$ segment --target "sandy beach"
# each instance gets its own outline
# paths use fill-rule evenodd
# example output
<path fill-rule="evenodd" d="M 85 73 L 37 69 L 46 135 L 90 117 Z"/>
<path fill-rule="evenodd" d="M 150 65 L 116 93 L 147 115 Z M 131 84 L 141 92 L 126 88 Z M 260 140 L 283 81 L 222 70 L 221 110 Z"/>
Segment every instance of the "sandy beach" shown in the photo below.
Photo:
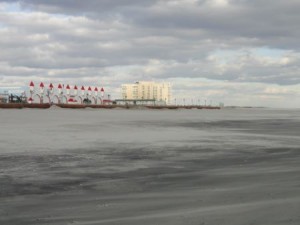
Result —
<path fill-rule="evenodd" d="M 249 225 L 253 224 L 274 225 L 300 225 L 300 110 L 252 109 L 192 110 L 127 110 L 123 109 L 105 110 L 90 109 L 76 110 L 51 108 L 47 110 L 24 109 L 20 110 L 0 110 L 0 224 L 7 225 L 73 224 L 92 225 L 100 224 L 137 225 Z"/>

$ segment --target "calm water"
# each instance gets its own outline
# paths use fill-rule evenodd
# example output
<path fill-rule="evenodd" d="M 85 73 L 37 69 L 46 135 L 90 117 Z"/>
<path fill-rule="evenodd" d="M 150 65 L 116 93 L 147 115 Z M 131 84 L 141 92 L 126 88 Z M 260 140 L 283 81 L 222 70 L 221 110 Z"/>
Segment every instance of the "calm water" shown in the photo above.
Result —
<path fill-rule="evenodd" d="M 24 110 L 0 110 L 0 154 L 19 152 L 20 153 L 39 152 L 49 153 L 82 148 L 87 149 L 103 149 L 107 147 L 148 145 L 157 146 L 181 146 L 198 144 L 202 146 L 211 146 L 222 149 L 231 146 L 235 148 L 239 146 L 260 146 L 264 147 L 281 146 L 298 146 L 300 129 L 300 110 L 243 109 L 229 110 L 180 110 L 176 111 L 168 110 L 161 111 L 135 110 L 66 110 L 60 109 L 38 110 L 22 109 Z"/>

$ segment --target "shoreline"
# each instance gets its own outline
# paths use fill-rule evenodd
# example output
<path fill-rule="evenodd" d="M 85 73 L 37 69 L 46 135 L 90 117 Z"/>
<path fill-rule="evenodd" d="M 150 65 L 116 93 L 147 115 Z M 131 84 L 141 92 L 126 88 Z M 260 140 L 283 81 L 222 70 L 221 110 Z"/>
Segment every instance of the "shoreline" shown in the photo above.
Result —
<path fill-rule="evenodd" d="M 221 109 L 221 107 L 213 106 L 208 106 L 188 105 L 184 106 L 180 105 L 166 105 L 162 106 L 156 105 L 105 105 L 89 104 L 83 105 L 85 104 L 60 104 L 38 103 L 0 103 L 0 109 L 19 109 L 28 108 L 47 109 L 53 107 L 65 108 L 74 109 L 82 109 L 86 108 L 103 109 L 112 109 L 116 108 L 131 109 L 169 109 L 173 110 L 182 109 L 217 109 Z"/>

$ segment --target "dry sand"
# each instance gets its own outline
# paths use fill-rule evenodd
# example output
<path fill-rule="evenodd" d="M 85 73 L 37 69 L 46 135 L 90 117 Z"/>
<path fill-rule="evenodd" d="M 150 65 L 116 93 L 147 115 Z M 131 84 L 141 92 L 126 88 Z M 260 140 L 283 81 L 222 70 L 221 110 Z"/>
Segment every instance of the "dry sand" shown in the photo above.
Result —
<path fill-rule="evenodd" d="M 60 109 L 40 110 L 0 110 L 0 224 L 6 225 L 31 224 L 81 224 L 166 225 L 189 224 L 193 225 L 216 224 L 229 225 L 257 224 L 270 225 L 283 224 L 300 225 L 300 110 L 239 109 L 210 111 L 202 110 L 153 111 L 133 110 L 64 110 Z"/>

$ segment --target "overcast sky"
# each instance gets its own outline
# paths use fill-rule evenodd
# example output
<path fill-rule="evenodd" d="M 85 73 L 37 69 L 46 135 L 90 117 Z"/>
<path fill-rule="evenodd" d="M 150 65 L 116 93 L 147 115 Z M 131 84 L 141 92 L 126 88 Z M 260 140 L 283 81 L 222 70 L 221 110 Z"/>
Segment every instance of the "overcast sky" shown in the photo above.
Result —
<path fill-rule="evenodd" d="M 188 101 L 198 102 L 211 101 L 216 104 L 223 101 L 227 105 L 241 105 L 283 107 L 300 107 L 300 0 L 119 0 L 40 0 L 6 1 L 0 0 L 0 89 L 20 90 L 25 88 L 31 80 L 35 82 L 87 85 L 104 87 L 114 98 L 120 98 L 120 84 L 149 80 L 171 82 L 173 89 L 173 98 L 180 102 L 184 97 Z"/>

